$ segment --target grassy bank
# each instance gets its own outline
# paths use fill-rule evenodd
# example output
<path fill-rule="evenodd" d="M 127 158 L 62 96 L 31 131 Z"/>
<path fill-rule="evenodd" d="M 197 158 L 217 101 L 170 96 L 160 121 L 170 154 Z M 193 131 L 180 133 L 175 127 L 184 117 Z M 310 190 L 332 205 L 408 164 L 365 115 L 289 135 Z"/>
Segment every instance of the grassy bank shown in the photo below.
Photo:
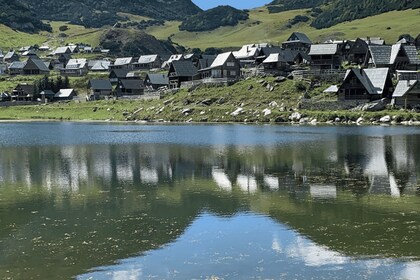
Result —
<path fill-rule="evenodd" d="M 33 119 L 58 120 L 130 121 L 142 121 L 203 122 L 247 122 L 251 123 L 288 122 L 292 114 L 298 111 L 305 122 L 325 122 L 329 121 L 354 122 L 362 116 L 366 123 L 378 121 L 382 116 L 389 115 L 396 121 L 420 120 L 420 114 L 404 111 L 359 112 L 347 111 L 321 111 L 299 110 L 299 104 L 306 90 L 302 84 L 289 80 L 277 84 L 273 78 L 265 78 L 263 83 L 258 79 L 251 79 L 239 82 L 232 86 L 208 87 L 202 86 L 190 92 L 185 89 L 173 94 L 169 94 L 158 100 L 138 100 L 134 101 L 114 100 L 91 102 L 78 102 L 72 101 L 48 104 L 25 106 L 0 107 L 0 120 L 29 120 Z M 329 85 L 324 85 L 312 90 L 308 97 L 315 100 L 333 100 L 335 96 L 326 96 L 321 92 Z"/>

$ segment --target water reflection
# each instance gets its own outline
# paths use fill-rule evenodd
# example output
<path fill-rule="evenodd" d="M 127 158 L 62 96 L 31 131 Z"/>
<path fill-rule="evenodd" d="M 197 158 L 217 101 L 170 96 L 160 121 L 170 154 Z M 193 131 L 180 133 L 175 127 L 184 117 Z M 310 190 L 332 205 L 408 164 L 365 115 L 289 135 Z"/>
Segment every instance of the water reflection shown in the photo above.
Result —
<path fill-rule="evenodd" d="M 303 127 L 302 136 L 297 132 L 280 134 L 281 128 L 275 127 L 274 131 L 281 139 L 277 145 L 185 145 L 181 143 L 158 143 L 106 144 L 3 146 L 0 155 L 0 251 L 0 275 L 16 279 L 40 278 L 66 278 L 82 274 L 79 278 L 110 279 L 139 279 L 151 277 L 184 279 L 216 276 L 230 278 L 245 276 L 268 278 L 304 278 L 314 274 L 324 278 L 338 277 L 344 270 L 349 279 L 369 275 L 373 278 L 412 278 L 419 275 L 420 245 L 418 234 L 420 227 L 418 188 L 419 183 L 420 135 L 396 133 L 385 134 L 364 130 L 351 134 L 346 127 L 324 138 L 323 129 L 313 138 Z M 223 127 L 211 137 L 219 140 L 229 134 L 229 129 Z M 241 127 L 241 137 L 246 137 L 246 128 Z M 164 258 L 167 270 L 161 269 Z"/>

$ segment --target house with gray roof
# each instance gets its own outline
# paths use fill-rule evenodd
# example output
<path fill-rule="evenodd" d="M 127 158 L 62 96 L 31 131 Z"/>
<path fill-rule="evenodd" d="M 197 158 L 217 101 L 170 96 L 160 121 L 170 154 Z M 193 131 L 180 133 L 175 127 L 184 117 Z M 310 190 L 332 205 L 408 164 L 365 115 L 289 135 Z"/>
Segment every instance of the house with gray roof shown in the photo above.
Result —
<path fill-rule="evenodd" d="M 171 63 L 168 74 L 169 82 L 169 87 L 172 88 L 177 88 L 181 87 L 181 83 L 184 82 L 191 81 L 199 79 L 199 76 L 197 68 L 194 65 L 191 60 L 176 60 Z"/>
<path fill-rule="evenodd" d="M 282 53 L 271 53 L 262 63 L 262 65 L 265 73 L 274 72 L 281 70 L 287 70 L 289 67 L 289 65 Z"/>
<path fill-rule="evenodd" d="M 99 79 L 93 79 L 88 82 L 88 89 L 91 89 L 90 90 L 89 100 L 96 100 L 103 99 L 107 97 L 112 96 L 113 89 L 110 81 L 109 80 Z"/>
<path fill-rule="evenodd" d="M 11 63 L 15 61 L 19 61 L 19 55 L 13 51 L 10 51 L 4 55 L 3 60 L 3 62 L 7 63 Z"/>
<path fill-rule="evenodd" d="M 161 65 L 161 60 L 159 55 L 155 54 L 156 55 L 144 55 L 140 56 L 137 62 L 133 63 L 134 67 L 134 69 L 148 69 L 159 68 Z"/>
<path fill-rule="evenodd" d="M 142 80 L 133 80 L 123 79 L 118 82 L 116 89 L 117 95 L 119 97 L 128 97 L 139 96 L 144 94 L 144 84 Z"/>
<path fill-rule="evenodd" d="M 311 59 L 311 70 L 325 70 L 340 69 L 341 65 L 342 58 L 339 52 L 338 44 L 315 44 L 310 47 L 309 55 Z"/>
<path fill-rule="evenodd" d="M 368 52 L 365 59 L 365 66 L 380 68 L 381 67 L 389 67 L 393 70 L 416 70 L 420 69 L 420 60 L 416 50 L 415 46 L 399 44 L 392 45 L 373 45 L 369 46 Z"/>
<path fill-rule="evenodd" d="M 89 60 L 88 63 L 88 68 L 90 71 L 97 72 L 104 72 L 109 70 L 110 62 L 111 61 L 103 60 Z"/>
<path fill-rule="evenodd" d="M 80 59 L 70 59 L 66 65 L 66 67 L 60 70 L 61 75 L 68 76 L 73 76 L 77 77 L 84 76 L 88 73 L 88 67 L 87 60 L 82 58 Z"/>
<path fill-rule="evenodd" d="M 397 85 L 392 96 L 392 100 L 391 104 L 395 105 L 400 106 L 406 109 L 415 107 L 420 105 L 420 80 L 400 80 Z"/>
<path fill-rule="evenodd" d="M 383 98 L 391 98 L 393 90 L 393 86 L 389 68 L 372 68 L 370 69 L 352 69 L 347 71 L 344 80 L 338 90 L 338 100 L 342 101 L 349 100 L 358 100 L 366 102 Z"/>
<path fill-rule="evenodd" d="M 293 32 L 286 41 L 282 43 L 282 48 L 287 49 L 288 49 L 295 51 L 302 51 L 308 53 L 312 44 L 312 42 L 306 34 L 299 32 Z"/>
<path fill-rule="evenodd" d="M 9 65 L 8 70 L 10 75 L 35 75 L 48 74 L 51 70 L 46 66 L 45 62 L 39 59 L 35 58 L 30 58 L 25 61 L 16 61 Z"/>
<path fill-rule="evenodd" d="M 166 61 L 164 61 L 161 67 L 163 69 L 169 69 L 172 62 L 175 61 L 184 60 L 184 56 L 181 54 L 173 54 L 175 55 L 171 55 Z"/>
<path fill-rule="evenodd" d="M 32 84 L 24 83 L 20 83 L 22 84 L 18 84 L 12 92 L 11 99 L 17 101 L 31 101 L 34 99 L 34 95 L 36 90 L 35 86 Z"/>
<path fill-rule="evenodd" d="M 133 69 L 133 65 L 131 64 L 135 61 L 133 61 L 133 57 L 125 57 L 123 58 L 117 58 L 114 63 L 109 66 L 110 71 L 111 70 L 118 69 L 126 69 L 131 70 Z"/>
<path fill-rule="evenodd" d="M 199 70 L 201 78 L 206 78 L 225 79 L 229 81 L 235 80 L 240 77 L 240 71 L 241 67 L 239 61 L 235 57 L 232 52 L 227 52 L 218 55 L 212 63 L 210 67 Z"/>
<path fill-rule="evenodd" d="M 158 73 L 148 73 L 145 78 L 144 83 L 146 87 L 147 88 L 151 90 L 155 90 L 162 87 L 167 87 L 169 84 L 169 79 L 167 75 L 166 74 Z"/>
<path fill-rule="evenodd" d="M 54 100 L 60 101 L 69 100 L 73 100 L 73 98 L 77 96 L 77 94 L 75 90 L 73 89 L 60 89 L 54 96 Z"/>

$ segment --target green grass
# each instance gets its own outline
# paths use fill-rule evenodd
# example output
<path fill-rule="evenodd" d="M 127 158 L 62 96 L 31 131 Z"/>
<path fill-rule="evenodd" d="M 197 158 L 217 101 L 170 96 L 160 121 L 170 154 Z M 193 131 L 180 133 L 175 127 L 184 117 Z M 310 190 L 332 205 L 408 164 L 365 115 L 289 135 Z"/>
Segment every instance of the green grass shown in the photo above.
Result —
<path fill-rule="evenodd" d="M 190 32 L 184 31 L 180 32 L 178 29 L 180 22 L 168 22 L 162 27 L 151 27 L 146 31 L 160 39 L 166 39 L 171 36 L 172 40 L 177 43 L 191 48 L 196 47 L 204 49 L 211 46 L 216 47 L 236 47 L 253 42 L 269 42 L 276 45 L 286 40 L 293 31 L 300 31 L 305 33 L 315 42 L 321 42 L 329 38 L 342 39 L 354 39 L 368 36 L 375 37 L 379 36 L 384 38 L 389 43 L 394 43 L 400 34 L 408 33 L 416 36 L 419 31 L 417 26 L 420 24 L 420 9 L 401 11 L 394 11 L 367 18 L 339 24 L 330 28 L 318 30 L 309 26 L 306 22 L 296 25 L 289 29 L 285 27 L 286 23 L 291 19 L 297 15 L 304 15 L 307 10 L 296 10 L 273 14 L 268 13 L 267 8 L 259 8 L 250 11 L 250 19 L 234 27 L 222 27 L 212 31 L 204 32 Z"/>

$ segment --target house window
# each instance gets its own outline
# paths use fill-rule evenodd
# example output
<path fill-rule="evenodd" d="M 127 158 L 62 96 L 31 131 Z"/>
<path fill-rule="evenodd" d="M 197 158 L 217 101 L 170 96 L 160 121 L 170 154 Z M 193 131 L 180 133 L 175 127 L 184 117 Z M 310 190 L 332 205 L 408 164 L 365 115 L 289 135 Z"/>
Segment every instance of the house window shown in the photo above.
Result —
<path fill-rule="evenodd" d="M 233 62 L 227 62 L 227 67 L 234 67 L 235 65 L 235 63 Z"/>
<path fill-rule="evenodd" d="M 230 76 L 236 76 L 236 71 L 230 71 Z"/>

